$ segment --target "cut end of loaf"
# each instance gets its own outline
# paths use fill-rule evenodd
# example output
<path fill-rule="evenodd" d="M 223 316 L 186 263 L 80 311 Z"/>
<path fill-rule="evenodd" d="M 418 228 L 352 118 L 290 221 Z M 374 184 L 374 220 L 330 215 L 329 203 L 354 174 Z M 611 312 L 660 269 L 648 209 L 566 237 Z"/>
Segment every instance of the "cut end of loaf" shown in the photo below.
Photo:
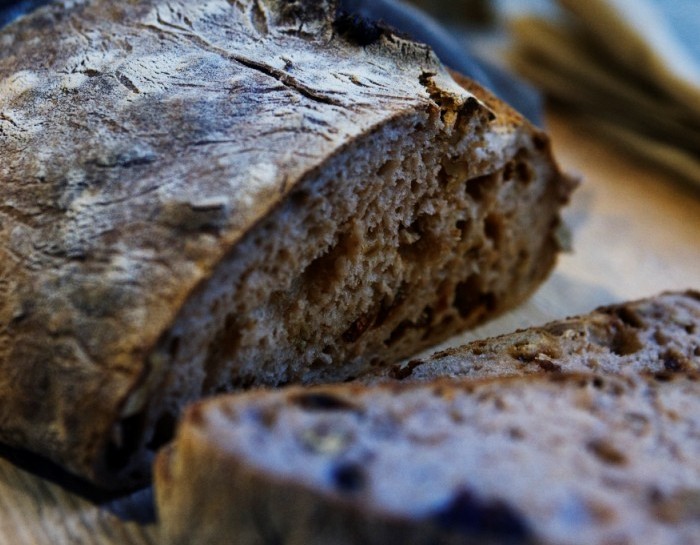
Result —
<path fill-rule="evenodd" d="M 700 488 L 699 445 L 696 433 L 700 388 L 697 374 L 624 377 L 611 375 L 576 374 L 385 385 L 364 388 L 351 385 L 232 396 L 200 405 L 183 423 L 169 457 L 160 459 L 156 491 L 163 532 L 175 544 L 194 538 L 202 544 L 237 538 L 239 543 L 254 543 L 263 535 L 303 536 L 303 543 L 425 543 L 447 538 L 480 543 L 602 544 L 615 542 L 678 545 L 691 542 L 698 529 L 697 493 Z M 227 510 L 206 528 L 181 523 L 205 513 L 210 500 Z"/>
<path fill-rule="evenodd" d="M 128 418 L 141 419 L 139 449 L 156 449 L 168 435 L 184 402 L 217 392 L 260 386 L 349 380 L 373 368 L 385 366 L 509 309 L 527 297 L 551 271 L 559 248 L 554 235 L 559 225 L 559 211 L 571 188 L 553 165 L 544 136 L 494 123 L 492 112 L 474 102 L 459 108 L 444 105 L 400 118 L 380 128 L 306 178 L 278 208 L 246 235 L 203 287 L 185 305 L 178 320 L 163 337 L 150 358 L 164 362 L 167 388 L 153 393 L 149 402 Z M 439 99 L 429 77 L 425 82 Z"/>

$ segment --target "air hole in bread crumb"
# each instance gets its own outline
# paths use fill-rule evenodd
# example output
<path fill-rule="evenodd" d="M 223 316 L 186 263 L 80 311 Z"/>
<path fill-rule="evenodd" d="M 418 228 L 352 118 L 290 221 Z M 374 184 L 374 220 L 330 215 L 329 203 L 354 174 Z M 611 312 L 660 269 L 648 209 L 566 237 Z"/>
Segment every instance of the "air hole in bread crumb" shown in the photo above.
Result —
<path fill-rule="evenodd" d="M 444 186 L 448 185 L 451 183 L 464 183 L 468 177 L 470 168 L 468 163 L 464 161 L 444 158 L 442 162 L 442 166 L 438 174 L 438 181 Z"/>
<path fill-rule="evenodd" d="M 436 177 L 439 184 L 439 185 L 444 187 L 448 186 L 450 179 L 450 177 L 446 170 L 443 166 L 438 172 Z"/>
<path fill-rule="evenodd" d="M 352 463 L 345 463 L 336 467 L 333 472 L 333 481 L 337 489 L 344 493 L 352 493 L 359 492 L 365 486 L 365 476 L 363 470 L 358 464 Z"/>
<path fill-rule="evenodd" d="M 547 359 L 540 358 L 536 358 L 535 361 L 540 368 L 541 369 L 546 372 L 555 373 L 561 372 L 562 368 L 561 365 Z"/>
<path fill-rule="evenodd" d="M 389 372 L 390 377 L 396 380 L 403 380 L 409 378 L 412 374 L 415 368 L 422 364 L 421 360 L 412 360 L 404 365 L 400 364 L 394 365 Z"/>
<path fill-rule="evenodd" d="M 611 465 L 618 465 L 618 466 L 627 464 L 627 460 L 626 456 L 607 440 L 599 439 L 591 441 L 586 445 L 587 449 L 599 459 L 603 463 Z"/>
<path fill-rule="evenodd" d="M 289 402 L 309 411 L 340 411 L 355 410 L 356 408 L 352 403 L 342 398 L 327 392 L 310 392 L 308 393 L 295 394 L 289 397 Z"/>
<path fill-rule="evenodd" d="M 515 359 L 521 362 L 526 363 L 534 362 L 544 370 L 555 372 L 561 370 L 561 365 L 553 361 L 561 357 L 561 351 L 555 344 L 551 342 L 545 336 L 538 339 L 529 340 L 515 344 L 508 349 L 508 354 Z"/>
<path fill-rule="evenodd" d="M 380 308 L 373 325 L 374 329 L 380 327 L 395 313 L 406 300 L 408 296 L 408 286 L 404 281 L 396 291 L 393 297 L 385 297 L 382 301 Z"/>
<path fill-rule="evenodd" d="M 461 424 L 465 422 L 466 420 L 465 416 L 460 412 L 455 409 L 451 409 L 453 410 L 450 410 L 449 414 L 451 421 L 457 424 Z"/>
<path fill-rule="evenodd" d="M 667 371 L 661 371 L 653 374 L 654 379 L 660 382 L 670 382 L 673 378 L 674 373 Z"/>
<path fill-rule="evenodd" d="M 249 373 L 241 374 L 233 373 L 230 379 L 230 387 L 225 389 L 248 389 L 254 385 L 257 381 L 257 378 L 253 375 Z"/>
<path fill-rule="evenodd" d="M 424 331 L 423 338 L 425 338 L 431 333 L 430 328 L 433 322 L 434 316 L 434 311 L 430 306 L 426 306 L 415 321 L 407 320 L 400 322 L 396 328 L 391 333 L 388 339 L 383 343 L 387 346 L 391 346 L 403 338 L 408 331 L 417 329 Z"/>
<path fill-rule="evenodd" d="M 533 181 L 534 177 L 534 171 L 526 162 L 522 161 L 518 161 L 516 168 L 517 177 L 518 181 L 525 185 L 529 184 Z"/>
<path fill-rule="evenodd" d="M 473 355 L 479 356 L 484 354 L 487 344 L 485 341 L 481 340 L 480 341 L 476 341 L 471 344 L 471 351 Z"/>
<path fill-rule="evenodd" d="M 669 339 L 667 335 L 663 333 L 660 329 L 657 329 L 654 333 L 653 338 L 656 343 L 661 346 L 662 346 L 666 345 L 669 341 Z"/>
<path fill-rule="evenodd" d="M 431 391 L 434 397 L 439 399 L 443 399 L 450 400 L 454 398 L 455 392 L 453 388 L 448 385 L 443 384 L 439 384 L 433 387 Z"/>
<path fill-rule="evenodd" d="M 205 376 L 202 387 L 203 393 L 208 393 L 220 386 L 223 379 L 221 375 L 227 364 L 230 358 L 239 348 L 242 340 L 242 336 L 237 318 L 233 314 L 229 314 L 226 318 L 222 327 L 217 333 L 215 338 L 208 348 L 206 359 L 204 364 Z"/>
<path fill-rule="evenodd" d="M 399 253 L 404 260 L 411 263 L 418 262 L 425 262 L 437 258 L 442 250 L 443 245 L 438 237 L 433 231 L 430 225 L 435 223 L 436 218 L 425 214 L 421 214 L 407 227 L 401 228 L 398 233 L 399 247 Z"/>
<path fill-rule="evenodd" d="M 399 250 L 401 251 L 417 243 L 424 236 L 426 227 L 426 215 L 420 215 L 410 225 L 400 228 L 398 235 L 400 246 Z"/>
<path fill-rule="evenodd" d="M 493 241 L 494 249 L 498 249 L 503 236 L 504 220 L 502 216 L 496 213 L 491 213 L 484 219 L 484 232 L 487 238 Z"/>
<path fill-rule="evenodd" d="M 359 240 L 353 230 L 340 234 L 337 243 L 310 263 L 302 273 L 301 282 L 306 289 L 310 301 L 319 302 L 325 294 L 329 293 L 342 275 L 338 267 L 338 260 L 342 257 L 350 257 L 356 255 L 359 247 Z"/>
<path fill-rule="evenodd" d="M 586 509 L 592 519 L 598 523 L 604 523 L 602 524 L 613 522 L 616 518 L 616 510 L 608 505 L 592 500 L 587 500 L 585 503 Z M 608 545 L 614 545 L 616 542 L 608 542 Z M 620 542 L 621 545 L 625 542 Z"/>
<path fill-rule="evenodd" d="M 495 297 L 492 293 L 482 292 L 481 279 L 476 275 L 472 275 L 464 281 L 459 283 L 455 288 L 453 304 L 462 318 L 467 318 L 484 310 L 492 312 L 495 308 Z"/>
<path fill-rule="evenodd" d="M 520 428 L 516 427 L 513 427 L 508 430 L 508 436 L 513 440 L 519 441 L 525 439 L 526 435 L 524 431 Z"/>
<path fill-rule="evenodd" d="M 545 134 L 536 134 L 533 138 L 533 143 L 536 149 L 540 151 L 544 150 L 548 144 L 549 140 Z"/>
<path fill-rule="evenodd" d="M 367 331 L 374 321 L 374 316 L 369 313 L 364 313 L 357 318 L 346 330 L 341 337 L 347 343 L 354 343 L 358 341 L 363 334 Z"/>
<path fill-rule="evenodd" d="M 668 349 L 662 356 L 664 367 L 667 371 L 676 372 L 682 371 L 687 369 L 689 365 L 684 356 L 680 353 L 672 349 Z"/>
<path fill-rule="evenodd" d="M 641 328 L 645 327 L 645 323 L 637 313 L 632 309 L 624 306 L 615 308 L 614 314 L 619 317 L 622 322 L 631 327 L 636 328 Z"/>
<path fill-rule="evenodd" d="M 643 344 L 634 330 L 628 326 L 626 326 L 616 330 L 611 342 L 610 349 L 614 354 L 621 356 L 631 355 L 636 353 L 643 348 Z"/>
<path fill-rule="evenodd" d="M 277 421 L 278 416 L 278 412 L 272 407 L 264 407 L 255 413 L 256 420 L 264 427 L 268 429 L 272 429 Z"/>
<path fill-rule="evenodd" d="M 668 524 L 679 524 L 685 522 L 695 522 L 700 521 L 700 489 L 694 488 L 682 489 L 674 492 L 669 496 L 656 499 L 654 507 L 654 515 L 660 520 Z"/>
<path fill-rule="evenodd" d="M 397 159 L 392 159 L 387 161 L 378 169 L 377 173 L 379 177 L 389 177 L 400 167 L 400 163 Z"/>
<path fill-rule="evenodd" d="M 669 419 L 674 422 L 678 422 L 682 420 L 682 417 L 677 411 L 673 410 L 662 410 L 662 413 Z"/>
<path fill-rule="evenodd" d="M 642 435 L 646 433 L 649 429 L 649 418 L 643 414 L 639 413 L 630 412 L 625 414 L 624 417 L 627 429 L 636 435 Z"/>
<path fill-rule="evenodd" d="M 393 345 L 397 342 L 404 336 L 407 331 L 413 324 L 409 320 L 405 320 L 400 322 L 397 327 L 393 330 L 389 336 L 384 342 L 385 345 L 389 347 Z"/>
<path fill-rule="evenodd" d="M 416 328 L 420 329 L 424 329 L 424 333 L 423 338 L 427 338 L 431 332 L 430 327 L 433 322 L 435 313 L 431 306 L 426 306 L 423 310 L 417 321 L 415 323 Z"/>
<path fill-rule="evenodd" d="M 320 358 L 314 358 L 312 362 L 309 365 L 309 369 L 313 371 L 323 370 L 321 369 L 327 368 L 328 364 L 326 360 L 327 359 L 322 358 L 318 357 Z"/>
<path fill-rule="evenodd" d="M 371 358 L 369 362 L 369 366 L 373 368 L 379 367 L 383 367 L 386 363 L 383 359 L 377 356 L 375 356 Z"/>
<path fill-rule="evenodd" d="M 511 160 L 505 164 L 502 175 L 503 181 L 507 182 L 512 180 L 516 171 L 515 166 L 515 161 Z"/>
<path fill-rule="evenodd" d="M 465 187 L 466 193 L 476 201 L 480 201 L 498 184 L 498 179 L 496 174 L 491 174 L 474 178 L 467 181 Z"/>

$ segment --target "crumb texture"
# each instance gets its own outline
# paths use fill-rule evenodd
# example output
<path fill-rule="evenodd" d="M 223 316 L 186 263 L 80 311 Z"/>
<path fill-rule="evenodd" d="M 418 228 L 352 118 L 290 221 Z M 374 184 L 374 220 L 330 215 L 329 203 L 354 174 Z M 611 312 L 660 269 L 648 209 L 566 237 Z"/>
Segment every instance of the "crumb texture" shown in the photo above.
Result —
<path fill-rule="evenodd" d="M 415 360 L 376 370 L 360 377 L 361 382 L 370 383 L 387 379 L 394 380 L 421 381 L 447 376 L 481 378 L 491 376 L 521 375 L 534 373 L 593 372 L 636 374 L 643 372 L 670 373 L 700 371 L 700 295 L 694 290 L 676 292 L 669 292 L 645 299 L 600 308 L 586 315 L 577 316 L 489 339 L 480 340 L 440 352 L 422 360 Z"/>
<path fill-rule="evenodd" d="M 156 488 L 164 534 L 173 543 L 262 543 L 265 535 L 276 535 L 286 543 L 466 543 L 600 545 L 616 543 L 693 544 L 700 532 L 700 436 L 700 383 L 696 374 L 671 375 L 624 376 L 596 374 L 550 375 L 474 380 L 437 380 L 425 383 L 390 384 L 367 387 L 352 385 L 232 396 L 201 405 L 185 422 L 167 460 L 159 460 Z M 222 510 L 212 529 L 186 523 L 214 504 Z"/>

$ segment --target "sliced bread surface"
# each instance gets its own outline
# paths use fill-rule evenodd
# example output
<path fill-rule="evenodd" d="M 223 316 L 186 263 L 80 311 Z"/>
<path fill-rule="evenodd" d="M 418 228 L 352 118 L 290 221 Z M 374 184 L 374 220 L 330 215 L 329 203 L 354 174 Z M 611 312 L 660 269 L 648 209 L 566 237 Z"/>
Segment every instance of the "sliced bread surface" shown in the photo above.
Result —
<path fill-rule="evenodd" d="M 585 372 L 626 373 L 696 371 L 700 370 L 700 292 L 692 290 L 663 293 L 638 300 L 601 307 L 587 314 L 554 321 L 539 327 L 532 327 L 496 337 L 476 341 L 442 351 L 420 360 L 414 360 L 375 370 L 358 378 L 360 382 L 369 383 L 388 379 L 414 381 L 429 380 L 439 377 L 474 377 L 521 375 L 534 373 Z"/>
<path fill-rule="evenodd" d="M 650 376 L 619 376 L 603 374 L 542 375 L 476 380 L 455 379 L 426 382 L 285 389 L 222 397 L 190 407 L 176 440 L 157 459 L 155 478 L 158 513 L 164 544 L 235 544 L 242 545 L 267 543 L 361 545 L 422 544 L 495 544 L 598 545 L 621 544 L 690 545 L 697 542 L 700 528 L 700 387 L 696 374 L 679 373 Z"/>
<path fill-rule="evenodd" d="M 346 379 L 376 365 L 397 361 L 521 302 L 546 276 L 555 262 L 560 210 L 575 185 L 556 167 L 547 136 L 474 84 L 453 79 L 428 48 L 376 27 L 369 34 L 338 18 L 332 0 L 89 1 L 52 3 L 0 30 L 0 345 L 0 441 L 46 455 L 71 471 L 107 487 L 125 487 L 148 480 L 153 453 L 169 438 L 182 406 L 206 394 L 249 386 Z"/>

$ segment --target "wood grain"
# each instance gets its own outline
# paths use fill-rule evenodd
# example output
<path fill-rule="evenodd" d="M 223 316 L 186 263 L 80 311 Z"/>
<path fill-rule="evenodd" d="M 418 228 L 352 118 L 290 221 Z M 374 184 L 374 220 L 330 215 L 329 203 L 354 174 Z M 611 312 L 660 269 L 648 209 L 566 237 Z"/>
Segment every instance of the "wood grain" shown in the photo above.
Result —
<path fill-rule="evenodd" d="M 157 543 L 155 524 L 146 525 L 123 521 L 108 509 L 72 493 L 60 486 L 19 468 L 5 460 L 0 460 L 0 545 L 48 544 L 55 545 L 151 545 Z"/>
<path fill-rule="evenodd" d="M 616 149 L 608 148 L 560 113 L 550 113 L 549 124 L 558 158 L 564 167 L 581 175 L 583 182 L 566 215 L 573 234 L 574 252 L 562 257 L 556 271 L 530 301 L 517 310 L 473 332 L 451 340 L 448 344 L 499 333 L 572 314 L 588 311 L 598 305 L 651 295 L 666 289 L 700 288 L 700 194 L 676 182 L 664 173 L 641 164 Z M 101 545 L 144 545 L 157 543 L 157 525 L 123 521 L 105 506 L 85 499 L 16 466 L 0 458 L 0 545 L 57 545 L 70 544 Z"/>

